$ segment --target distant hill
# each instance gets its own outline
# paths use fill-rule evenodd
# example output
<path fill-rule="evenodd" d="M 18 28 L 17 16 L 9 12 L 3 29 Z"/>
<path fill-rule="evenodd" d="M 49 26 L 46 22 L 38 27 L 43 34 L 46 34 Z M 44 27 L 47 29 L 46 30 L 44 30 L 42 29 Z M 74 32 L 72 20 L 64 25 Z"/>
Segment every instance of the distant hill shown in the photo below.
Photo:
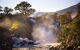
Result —
<path fill-rule="evenodd" d="M 74 18 L 77 14 L 78 9 L 78 5 L 80 5 L 80 3 L 77 4 L 72 6 L 58 11 L 54 12 L 38 12 L 36 13 L 31 15 L 31 17 L 34 17 L 41 16 L 47 13 L 47 14 L 51 15 L 55 13 L 58 13 L 60 15 L 65 14 L 63 13 L 70 12 L 71 13 L 71 17 Z"/>
<path fill-rule="evenodd" d="M 72 6 L 62 10 L 58 11 L 55 12 L 59 14 L 61 14 L 59 15 L 66 13 L 66 12 L 70 12 L 71 14 L 72 19 L 73 18 L 77 15 L 78 7 L 80 4 L 80 3 L 77 4 Z"/>

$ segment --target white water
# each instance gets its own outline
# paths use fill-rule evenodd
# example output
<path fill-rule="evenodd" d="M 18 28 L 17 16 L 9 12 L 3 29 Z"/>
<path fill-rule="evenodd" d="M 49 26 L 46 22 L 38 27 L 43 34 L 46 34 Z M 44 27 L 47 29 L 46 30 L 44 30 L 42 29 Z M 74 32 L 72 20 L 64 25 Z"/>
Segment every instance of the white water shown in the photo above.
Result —
<path fill-rule="evenodd" d="M 58 29 L 57 25 L 56 25 L 55 21 L 51 19 L 46 19 L 48 20 L 42 20 L 41 23 L 37 23 L 34 25 L 33 32 L 32 34 L 34 38 L 36 41 L 36 43 L 44 44 L 45 43 L 53 43 L 57 41 L 56 33 Z M 54 22 L 55 24 L 53 24 Z"/>

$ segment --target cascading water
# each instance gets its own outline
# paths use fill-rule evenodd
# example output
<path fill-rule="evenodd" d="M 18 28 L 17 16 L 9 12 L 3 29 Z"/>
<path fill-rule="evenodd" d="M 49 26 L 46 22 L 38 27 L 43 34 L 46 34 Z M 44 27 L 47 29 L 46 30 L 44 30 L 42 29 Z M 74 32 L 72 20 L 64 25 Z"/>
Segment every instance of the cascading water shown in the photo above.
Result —
<path fill-rule="evenodd" d="M 42 19 L 40 23 L 36 21 L 36 24 L 34 26 L 32 36 L 33 34 L 33 37 L 36 41 L 36 43 L 44 44 L 45 43 L 55 43 L 57 41 L 56 32 L 58 29 L 57 25 L 59 24 L 54 20 L 50 18 L 48 19 L 43 19 L 45 20 Z"/>

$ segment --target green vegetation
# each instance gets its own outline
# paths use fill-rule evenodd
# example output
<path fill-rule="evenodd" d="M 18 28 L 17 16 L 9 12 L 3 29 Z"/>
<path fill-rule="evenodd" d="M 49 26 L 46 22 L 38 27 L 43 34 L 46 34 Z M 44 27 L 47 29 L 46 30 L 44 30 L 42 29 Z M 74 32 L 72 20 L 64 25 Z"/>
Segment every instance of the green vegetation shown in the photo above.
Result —
<path fill-rule="evenodd" d="M 61 23 L 60 24 L 62 25 L 60 26 L 61 28 L 60 28 L 59 38 L 58 38 L 59 42 L 61 42 L 62 43 L 62 46 L 66 47 L 67 48 L 67 47 L 73 47 L 73 48 L 77 48 L 78 46 L 80 46 L 80 5 L 78 6 L 78 13 L 77 16 L 74 19 L 71 19 L 71 21 L 67 20 L 69 22 L 65 23 L 65 21 L 64 21 L 66 16 L 61 16 L 62 18 L 57 19 L 59 20 L 59 23 L 61 21 Z M 63 21 L 61 21 L 62 19 Z M 70 17 L 70 16 L 69 16 Z M 64 17 L 64 18 L 63 17 Z M 62 18 L 63 18 L 63 19 Z M 63 20 L 64 19 L 64 20 Z"/>
<path fill-rule="evenodd" d="M 0 11 L 2 11 L 2 7 L 0 5 Z"/>
<path fill-rule="evenodd" d="M 20 12 L 25 14 L 29 14 L 29 15 L 35 12 L 35 9 L 31 8 L 31 4 L 30 4 L 27 2 L 24 1 L 22 2 L 21 3 L 16 5 L 15 10 L 19 10 Z"/>
<path fill-rule="evenodd" d="M 13 9 L 6 7 L 5 7 L 3 11 L 4 11 L 5 14 L 8 14 L 13 11 Z"/>

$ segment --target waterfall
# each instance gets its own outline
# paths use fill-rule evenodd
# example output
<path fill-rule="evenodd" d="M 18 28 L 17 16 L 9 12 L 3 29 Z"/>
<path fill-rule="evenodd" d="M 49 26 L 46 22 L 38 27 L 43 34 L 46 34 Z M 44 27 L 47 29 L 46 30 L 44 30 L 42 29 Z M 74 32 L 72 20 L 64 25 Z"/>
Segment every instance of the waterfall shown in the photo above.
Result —
<path fill-rule="evenodd" d="M 57 37 L 56 33 L 58 29 L 57 25 L 58 25 L 56 21 L 50 18 L 51 19 L 43 19 L 45 20 L 42 19 L 40 23 L 36 21 L 36 23 L 33 28 L 33 33 L 32 34 L 35 41 L 36 39 L 36 43 L 44 44 L 45 43 L 55 43 L 57 41 Z"/>

